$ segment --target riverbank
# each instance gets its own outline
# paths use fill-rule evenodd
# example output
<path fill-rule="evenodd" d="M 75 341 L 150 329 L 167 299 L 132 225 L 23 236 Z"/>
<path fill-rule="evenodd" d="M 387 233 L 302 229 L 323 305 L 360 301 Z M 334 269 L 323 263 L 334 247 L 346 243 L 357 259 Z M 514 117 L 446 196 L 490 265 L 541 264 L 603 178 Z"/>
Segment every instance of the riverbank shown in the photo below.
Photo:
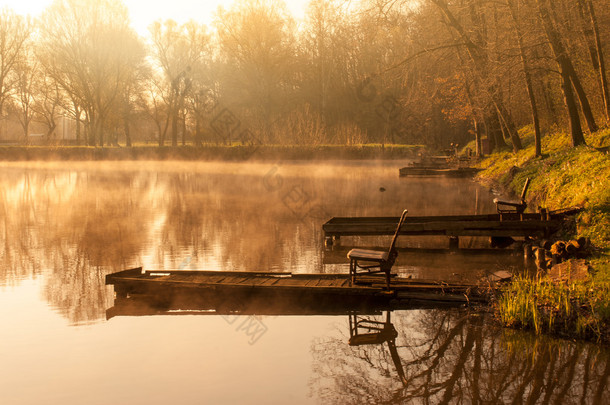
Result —
<path fill-rule="evenodd" d="M 504 152 L 495 153 L 480 161 L 480 167 L 485 169 L 478 176 L 479 181 L 493 187 L 519 194 L 527 177 L 532 178 L 526 200 L 531 210 L 541 206 L 552 210 L 576 205 L 584 208 L 576 218 L 576 228 L 566 231 L 562 238 L 586 237 L 591 241 L 591 256 L 587 258 L 588 274 L 581 280 L 556 282 L 547 273 L 534 277 L 517 277 L 498 299 L 495 310 L 498 318 L 505 326 L 529 329 L 570 338 L 581 338 L 610 343 L 610 157 L 607 152 L 610 147 L 610 128 L 587 136 L 588 146 L 571 148 L 568 135 L 560 133 L 550 134 L 543 139 L 543 157 L 535 157 L 532 132 L 527 128 L 520 131 L 526 147 L 518 153 Z"/>
<path fill-rule="evenodd" d="M 350 160 L 373 159 L 385 159 L 389 160 L 411 158 L 415 157 L 419 152 L 423 150 L 423 146 L 413 145 L 394 145 L 367 144 L 354 146 L 338 145 L 321 145 L 317 146 L 303 145 L 206 145 L 198 147 L 190 145 L 173 147 L 169 146 L 160 147 L 151 145 L 141 145 L 130 147 L 119 147 L 115 146 L 103 147 L 69 146 L 0 146 L 0 160 L 7 161 L 47 160 L 60 161 L 106 161 L 129 160 L 191 160 L 214 161 L 279 160 L 332 160 L 337 159 Z"/>

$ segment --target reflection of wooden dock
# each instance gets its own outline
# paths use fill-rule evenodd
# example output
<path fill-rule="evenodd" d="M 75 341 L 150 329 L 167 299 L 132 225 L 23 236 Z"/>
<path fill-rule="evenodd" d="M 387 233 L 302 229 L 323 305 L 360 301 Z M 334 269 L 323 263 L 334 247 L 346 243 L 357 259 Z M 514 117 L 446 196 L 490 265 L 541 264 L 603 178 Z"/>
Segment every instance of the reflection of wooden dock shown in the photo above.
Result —
<path fill-rule="evenodd" d="M 385 277 L 372 275 L 359 277 L 357 283 L 351 284 L 349 274 L 306 274 L 239 272 L 193 271 L 143 271 L 139 268 L 114 273 L 106 276 L 106 284 L 113 284 L 117 299 L 133 297 L 151 297 L 157 305 L 174 305 L 183 300 L 190 302 L 206 302 L 218 307 L 231 303 L 237 307 L 255 303 L 259 305 L 284 303 L 289 304 L 297 304 L 303 309 L 313 306 L 335 306 L 339 304 L 351 310 L 373 305 L 387 307 L 399 305 L 403 307 L 434 307 L 446 305 L 461 305 L 473 302 L 483 302 L 487 300 L 490 289 L 487 281 L 481 285 L 458 283 L 448 283 L 431 280 L 420 280 L 392 277 L 390 291 L 386 290 Z"/>
<path fill-rule="evenodd" d="M 562 211 L 553 213 L 509 214 L 493 214 L 475 215 L 407 217 L 400 230 L 400 235 L 420 236 L 425 235 L 443 235 L 455 238 L 462 236 L 509 237 L 546 237 L 560 229 L 566 216 L 569 212 Z M 343 236 L 369 236 L 392 235 L 398 222 L 399 217 L 335 217 L 323 224 L 323 229 L 326 239 L 337 239 Z"/>
<path fill-rule="evenodd" d="M 468 167 L 447 168 L 431 166 L 409 166 L 399 169 L 399 175 L 404 177 L 405 176 L 435 176 L 458 177 L 471 177 L 478 173 L 481 169 Z"/>
<path fill-rule="evenodd" d="M 401 247 L 396 249 L 398 253 L 397 264 L 412 267 L 428 267 L 433 261 L 436 267 L 440 265 L 449 268 L 455 267 L 455 262 L 461 260 L 466 260 L 470 263 L 477 258 L 488 257 L 497 259 L 501 258 L 503 262 L 512 264 L 516 266 L 523 263 L 523 249 L 471 248 L 450 249 L 446 248 L 417 248 Z M 323 264 L 328 265 L 347 264 L 346 259 L 347 253 L 354 248 L 361 248 L 361 246 L 353 246 L 337 245 L 324 249 Z M 366 246 L 365 249 L 383 251 L 385 247 L 377 246 Z"/>

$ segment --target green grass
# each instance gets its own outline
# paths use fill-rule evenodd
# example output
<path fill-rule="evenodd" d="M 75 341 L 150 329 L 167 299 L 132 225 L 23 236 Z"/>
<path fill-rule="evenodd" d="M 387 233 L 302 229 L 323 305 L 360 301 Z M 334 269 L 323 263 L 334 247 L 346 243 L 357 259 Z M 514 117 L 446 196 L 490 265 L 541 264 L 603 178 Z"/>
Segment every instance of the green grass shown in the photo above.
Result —
<path fill-rule="evenodd" d="M 564 237 L 574 238 L 582 236 L 589 238 L 594 246 L 594 252 L 589 261 L 592 271 L 587 280 L 558 285 L 545 277 L 534 280 L 522 277 L 515 279 L 499 298 L 497 308 L 498 318 L 507 326 L 532 329 L 538 333 L 547 333 L 610 342 L 610 157 L 606 151 L 610 143 L 610 128 L 587 136 L 588 146 L 571 147 L 569 137 L 561 132 L 550 134 L 543 138 L 543 157 L 535 157 L 531 128 L 525 128 L 520 131 L 525 147 L 516 154 L 501 150 L 485 158 L 480 163 L 480 167 L 486 169 L 479 174 L 481 181 L 516 194 L 520 193 L 526 178 L 532 178 L 526 199 L 530 207 L 544 207 L 551 210 L 580 205 L 584 209 L 576 218 L 576 228 Z"/>
<path fill-rule="evenodd" d="M 534 279 L 521 276 L 515 279 L 502 293 L 497 303 L 498 315 L 503 324 L 509 327 L 523 328 L 533 330 L 538 334 L 547 333 L 572 338 L 577 338 L 600 341 L 608 341 L 610 316 L 610 283 L 590 280 L 585 282 L 575 282 L 564 284 L 558 284 L 545 277 Z"/>
<path fill-rule="evenodd" d="M 500 152 L 491 155 L 480 162 L 480 167 L 487 168 L 479 175 L 483 181 L 499 186 L 516 194 L 520 193 L 526 178 L 530 177 L 531 181 L 527 197 L 529 205 L 534 207 L 541 206 L 552 210 L 572 206 L 580 206 L 585 209 L 578 217 L 578 230 L 579 236 L 589 237 L 599 248 L 610 249 L 610 155 L 596 149 L 610 145 L 610 130 L 606 129 L 588 136 L 587 140 L 591 146 L 583 146 L 576 148 L 569 147 L 569 139 L 567 135 L 560 133 L 549 135 L 543 139 L 543 158 L 535 158 L 530 132 L 526 130 L 522 131 L 525 147 L 520 153 Z"/>

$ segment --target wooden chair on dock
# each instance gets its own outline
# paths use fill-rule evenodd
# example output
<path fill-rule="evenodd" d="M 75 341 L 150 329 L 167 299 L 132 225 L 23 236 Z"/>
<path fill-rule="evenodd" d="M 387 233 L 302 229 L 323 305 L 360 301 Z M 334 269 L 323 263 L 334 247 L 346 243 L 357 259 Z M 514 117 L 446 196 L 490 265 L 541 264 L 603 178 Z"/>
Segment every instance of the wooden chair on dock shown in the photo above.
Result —
<path fill-rule="evenodd" d="M 525 199 L 528 188 L 530 182 L 530 178 L 527 178 L 524 185 L 520 198 L 520 201 L 513 201 L 503 200 L 496 198 L 493 201 L 496 205 L 497 212 L 502 215 L 512 213 L 521 214 L 526 210 L 527 204 Z"/>
<path fill-rule="evenodd" d="M 352 285 L 356 283 L 357 276 L 362 275 L 370 275 L 380 273 L 385 273 L 386 277 L 386 282 L 388 291 L 390 290 L 391 270 L 395 262 L 397 256 L 396 243 L 400 230 L 406 218 L 408 210 L 404 210 L 400 218 L 389 249 L 387 252 L 374 250 L 360 249 L 353 249 L 348 252 L 347 256 L 350 260 L 350 273 Z M 358 272 L 359 269 L 364 270 L 363 272 Z"/>

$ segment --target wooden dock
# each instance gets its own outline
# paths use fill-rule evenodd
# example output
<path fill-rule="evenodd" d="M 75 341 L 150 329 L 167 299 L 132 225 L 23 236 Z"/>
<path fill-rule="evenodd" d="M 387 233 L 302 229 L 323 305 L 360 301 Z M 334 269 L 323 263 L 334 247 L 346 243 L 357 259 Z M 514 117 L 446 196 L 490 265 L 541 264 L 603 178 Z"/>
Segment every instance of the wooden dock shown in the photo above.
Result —
<path fill-rule="evenodd" d="M 421 166 L 418 165 L 414 166 L 408 166 L 399 169 L 399 174 L 401 177 L 410 176 L 434 176 L 457 177 L 471 177 L 477 174 L 481 169 L 469 167 L 461 167 L 451 168 L 431 166 Z"/>
<path fill-rule="evenodd" d="M 400 230 L 400 235 L 422 236 L 427 235 L 448 236 L 454 239 L 463 236 L 504 237 L 536 237 L 545 238 L 560 230 L 566 217 L 575 213 L 575 211 L 562 210 L 553 212 L 514 214 L 493 214 L 446 216 L 413 216 L 407 217 Z M 399 218 L 395 217 L 333 217 L 322 226 L 326 241 L 331 243 L 343 236 L 371 236 L 392 235 L 395 231 Z"/>
<path fill-rule="evenodd" d="M 208 306 L 227 311 L 239 311 L 250 305 L 262 306 L 281 303 L 288 306 L 298 306 L 303 312 L 323 307 L 341 308 L 346 312 L 370 307 L 387 309 L 408 308 L 429 308 L 443 306 L 460 306 L 471 303 L 480 303 L 488 300 L 493 288 L 487 279 L 478 284 L 448 283 L 432 280 L 421 280 L 392 277 L 390 291 L 386 289 L 385 276 L 360 276 L 357 283 L 352 284 L 348 274 L 305 274 L 250 272 L 187 271 L 182 270 L 162 271 L 143 271 L 141 267 L 106 275 L 106 284 L 113 285 L 118 300 L 144 296 L 157 308 L 179 307 L 183 309 L 193 305 L 200 307 Z"/>

